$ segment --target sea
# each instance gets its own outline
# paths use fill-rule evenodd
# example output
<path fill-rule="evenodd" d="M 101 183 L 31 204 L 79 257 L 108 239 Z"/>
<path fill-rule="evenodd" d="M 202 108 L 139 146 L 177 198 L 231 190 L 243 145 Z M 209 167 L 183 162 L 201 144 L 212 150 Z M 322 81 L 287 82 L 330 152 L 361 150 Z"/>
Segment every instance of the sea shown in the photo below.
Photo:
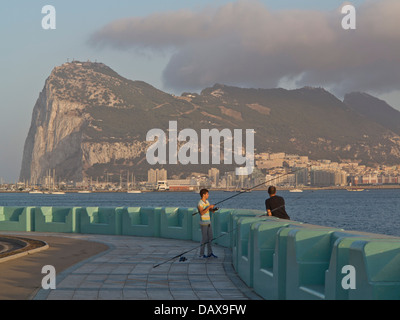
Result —
<path fill-rule="evenodd" d="M 310 224 L 344 229 L 350 231 L 359 231 L 400 237 L 400 189 L 372 189 L 359 192 L 350 192 L 346 190 L 305 190 L 301 193 L 292 193 L 288 191 L 278 191 L 278 195 L 284 197 L 286 205 L 286 210 L 292 220 Z M 116 207 L 196 207 L 200 197 L 198 193 L 192 192 L 151 192 L 139 194 L 134 194 L 118 192 L 110 193 L 91 193 L 87 194 L 69 193 L 62 195 L 15 193 L 0 193 L 0 206 L 18 207 L 23 206 L 42 206 L 65 207 L 81 206 Z M 268 197 L 266 191 L 255 191 L 243 193 L 217 191 L 211 191 L 209 199 L 211 204 L 222 202 L 217 207 L 227 209 L 253 209 L 265 211 L 265 201 Z"/>

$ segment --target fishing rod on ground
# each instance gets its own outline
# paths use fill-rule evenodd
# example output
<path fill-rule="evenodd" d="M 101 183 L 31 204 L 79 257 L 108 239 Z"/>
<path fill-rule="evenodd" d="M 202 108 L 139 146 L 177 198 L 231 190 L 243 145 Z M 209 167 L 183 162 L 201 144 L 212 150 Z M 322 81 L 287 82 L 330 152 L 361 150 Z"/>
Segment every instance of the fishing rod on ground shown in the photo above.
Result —
<path fill-rule="evenodd" d="M 186 254 L 198 249 L 202 246 L 217 240 L 223 237 L 228 235 L 233 232 L 237 230 L 237 228 L 234 229 L 222 235 L 196 247 L 186 251 L 167 260 L 152 267 L 156 268 L 167 263 L 176 259 L 180 258 L 180 261 L 183 262 L 187 260 L 184 256 Z M 222 203 L 227 201 L 242 194 L 247 192 L 248 191 L 253 190 L 273 181 L 283 177 L 297 172 L 304 169 L 305 168 L 300 168 L 302 169 L 295 170 L 291 172 L 287 173 L 284 174 L 269 180 L 262 183 L 244 191 L 238 193 L 223 200 L 216 203 L 215 206 Z M 283 207 L 284 207 L 284 205 L 279 207 L 272 210 L 271 213 Z M 268 216 L 268 214 L 264 214 L 262 215 L 258 215 L 255 217 L 261 217 Z M 199 211 L 195 212 L 197 213 L 192 214 L 192 216 L 198 215 Z"/>

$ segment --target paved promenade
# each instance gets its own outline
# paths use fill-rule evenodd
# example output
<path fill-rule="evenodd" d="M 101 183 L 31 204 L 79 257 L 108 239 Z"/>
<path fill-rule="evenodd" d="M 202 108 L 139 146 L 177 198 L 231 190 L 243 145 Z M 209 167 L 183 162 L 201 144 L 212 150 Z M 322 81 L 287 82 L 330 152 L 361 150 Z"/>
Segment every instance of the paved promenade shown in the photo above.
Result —
<path fill-rule="evenodd" d="M 190 241 L 172 240 L 168 239 L 94 235 L 19 233 L 5 233 L 5 234 L 31 238 L 39 238 L 49 243 L 50 248 L 45 251 L 29 256 L 30 263 L 34 263 L 38 266 L 43 266 L 46 261 L 42 258 L 46 251 L 52 249 L 52 239 L 59 243 L 72 241 L 69 246 L 78 249 L 74 241 L 79 241 L 81 247 L 91 248 L 95 255 L 82 261 L 76 262 L 57 275 L 57 290 L 46 290 L 40 289 L 41 280 L 44 275 L 31 275 L 36 278 L 36 289 L 32 288 L 30 299 L 39 300 L 215 300 L 260 300 L 258 296 L 242 282 L 233 269 L 230 250 L 225 248 L 214 245 L 214 252 L 219 258 L 199 258 L 199 243 Z M 25 261 L 23 257 L 13 261 L 0 263 L 0 268 L 7 268 L 7 263 L 18 267 L 22 272 Z M 154 268 L 154 266 L 188 250 L 193 250 L 183 256 L 188 260 L 181 262 L 177 259 Z M 65 247 L 58 250 L 59 260 L 66 260 L 68 255 L 63 253 Z M 78 255 L 71 251 L 70 256 Z"/>

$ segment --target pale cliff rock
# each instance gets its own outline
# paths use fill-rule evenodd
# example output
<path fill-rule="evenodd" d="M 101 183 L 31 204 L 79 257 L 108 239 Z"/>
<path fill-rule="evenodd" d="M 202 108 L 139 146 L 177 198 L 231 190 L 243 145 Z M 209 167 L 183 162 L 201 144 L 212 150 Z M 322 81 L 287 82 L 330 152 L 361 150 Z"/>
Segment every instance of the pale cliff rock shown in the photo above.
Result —
<path fill-rule="evenodd" d="M 58 169 L 68 163 L 73 166 L 68 168 L 71 172 L 75 172 L 71 178 L 79 178 L 81 175 L 82 162 L 78 160 L 82 157 L 80 147 L 82 139 L 81 129 L 85 121 L 78 111 L 83 109 L 83 106 L 78 103 L 60 100 L 54 93 L 51 83 L 51 79 L 49 79 L 40 95 L 33 112 L 31 127 L 25 145 L 20 180 L 28 180 L 38 183 L 41 177 L 45 176 L 49 168 L 53 168 Z"/>
<path fill-rule="evenodd" d="M 118 141 L 114 142 L 95 141 L 87 136 L 86 129 L 90 128 L 97 129 L 92 123 L 93 117 L 86 111 L 90 104 L 88 100 L 93 98 L 96 93 L 102 97 L 95 102 L 105 103 L 101 94 L 106 91 L 101 84 L 88 81 L 86 76 L 68 79 L 67 77 L 81 71 L 81 65 L 71 63 L 55 69 L 47 80 L 43 90 L 40 94 L 33 111 L 31 126 L 25 144 L 20 177 L 20 181 L 29 181 L 35 184 L 40 184 L 49 173 L 53 175 L 54 168 L 57 178 L 63 180 L 82 181 L 86 175 L 86 170 L 97 164 L 108 164 L 113 161 L 121 159 L 134 159 L 144 152 L 146 143 L 142 143 L 137 141 L 125 142 Z M 72 99 L 83 87 L 89 92 L 88 99 Z M 86 69 L 87 73 L 100 79 L 109 78 L 109 76 Z M 109 93 L 111 108 L 119 98 Z M 65 89 L 69 87 L 70 91 Z"/>
<path fill-rule="evenodd" d="M 82 158 L 84 167 L 88 168 L 93 166 L 97 164 L 105 164 L 110 163 L 113 161 L 134 159 L 139 157 L 146 152 L 148 145 L 149 144 L 141 142 L 135 141 L 131 143 L 126 142 L 122 142 L 108 143 L 110 142 L 96 143 L 84 142 L 82 145 Z"/>

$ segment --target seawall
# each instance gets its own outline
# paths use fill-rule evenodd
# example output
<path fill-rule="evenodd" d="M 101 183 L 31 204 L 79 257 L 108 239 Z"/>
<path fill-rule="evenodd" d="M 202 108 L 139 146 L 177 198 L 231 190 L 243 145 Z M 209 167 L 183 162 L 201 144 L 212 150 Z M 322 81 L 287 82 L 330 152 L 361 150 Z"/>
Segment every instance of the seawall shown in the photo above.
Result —
<path fill-rule="evenodd" d="M 233 266 L 243 281 L 265 300 L 362 300 L 366 299 L 377 300 L 400 300 L 400 238 L 382 235 L 337 229 L 266 217 L 264 211 L 248 210 L 223 209 L 212 215 L 214 243 L 232 250 Z M 201 241 L 198 210 L 191 208 L 77 207 L 70 208 L 52 207 L 0 207 L 0 231 L 48 232 L 118 235 L 178 239 L 184 240 Z"/>

